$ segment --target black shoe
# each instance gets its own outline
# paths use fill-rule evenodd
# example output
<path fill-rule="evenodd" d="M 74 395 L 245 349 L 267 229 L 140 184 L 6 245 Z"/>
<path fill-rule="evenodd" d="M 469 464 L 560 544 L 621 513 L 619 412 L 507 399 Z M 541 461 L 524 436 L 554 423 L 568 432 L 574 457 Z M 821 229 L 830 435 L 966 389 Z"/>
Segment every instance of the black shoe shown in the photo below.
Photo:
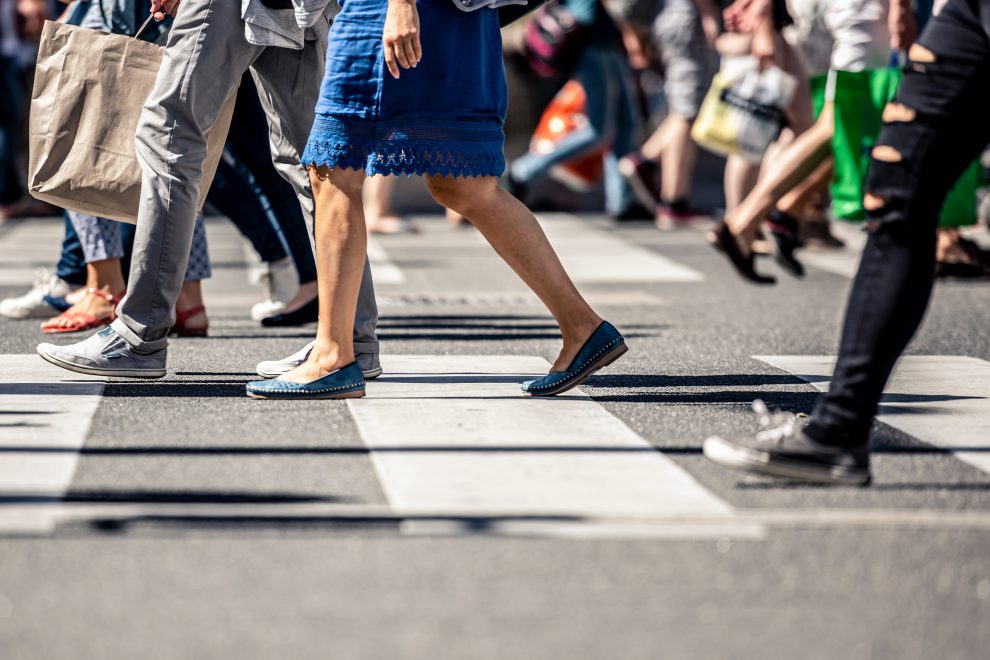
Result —
<path fill-rule="evenodd" d="M 776 262 L 784 269 L 796 277 L 803 277 L 805 272 L 803 266 L 794 256 L 794 251 L 802 245 L 798 237 L 798 223 L 797 219 L 785 213 L 775 210 L 769 214 L 767 224 L 769 243 Z"/>
<path fill-rule="evenodd" d="M 651 217 L 656 214 L 660 200 L 660 167 L 652 161 L 646 159 L 638 153 L 634 152 L 622 157 L 618 162 L 618 169 L 628 183 L 635 196 L 644 207 L 650 211 Z"/>
<path fill-rule="evenodd" d="M 319 313 L 319 305 L 318 298 L 316 298 L 294 311 L 277 314 L 261 320 L 261 324 L 266 327 L 292 327 L 317 322 Z"/>
<path fill-rule="evenodd" d="M 776 284 L 775 277 L 762 275 L 755 271 L 755 258 L 753 253 L 744 255 L 735 237 L 728 228 L 727 224 L 723 222 L 713 232 L 713 245 L 720 251 L 725 254 L 739 274 L 744 278 L 752 282 L 760 284 Z"/>
<path fill-rule="evenodd" d="M 770 415 L 762 401 L 755 401 L 754 408 L 764 429 L 751 438 L 728 440 L 717 437 L 706 438 L 703 447 L 705 456 L 723 466 L 759 474 L 835 485 L 866 485 L 871 482 L 868 443 L 852 447 L 840 447 L 825 445 L 813 440 L 804 432 L 802 421 L 787 413 Z"/>
<path fill-rule="evenodd" d="M 612 216 L 615 220 L 620 222 L 637 221 L 654 221 L 654 214 L 641 204 L 635 202 L 622 211 Z"/>

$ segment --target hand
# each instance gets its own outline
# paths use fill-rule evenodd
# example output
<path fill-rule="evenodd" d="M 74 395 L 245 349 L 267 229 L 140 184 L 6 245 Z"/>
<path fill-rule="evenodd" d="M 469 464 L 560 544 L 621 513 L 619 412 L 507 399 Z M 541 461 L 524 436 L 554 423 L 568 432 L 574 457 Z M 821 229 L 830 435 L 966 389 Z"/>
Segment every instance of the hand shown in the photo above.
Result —
<path fill-rule="evenodd" d="M 46 4 L 40 0 L 18 0 L 16 7 L 16 19 L 18 35 L 27 40 L 35 41 L 39 39 L 45 22 L 50 17 Z"/>
<path fill-rule="evenodd" d="M 416 67 L 422 57 L 422 51 L 420 39 L 420 22 L 415 0 L 388 0 L 388 6 L 383 34 L 384 54 L 386 66 L 393 77 L 397 79 L 401 76 L 399 68 L 407 69 Z"/>
<path fill-rule="evenodd" d="M 891 36 L 890 46 L 893 51 L 907 50 L 914 42 L 917 37 L 917 25 L 910 3 L 899 0 L 892 0 L 888 15 L 888 26 Z"/>
<path fill-rule="evenodd" d="M 762 21 L 766 17 L 770 15 L 770 0 L 737 0 L 723 11 L 723 19 L 727 30 L 743 33 L 752 33 Z"/>
<path fill-rule="evenodd" d="M 151 5 L 150 10 L 156 20 L 160 21 L 165 19 L 169 15 L 174 17 L 178 11 L 180 0 L 151 0 Z"/>
<path fill-rule="evenodd" d="M 626 51 L 630 67 L 634 70 L 646 70 L 649 66 L 649 58 L 643 45 L 643 42 L 639 35 L 633 27 L 627 24 L 623 23 L 620 27 L 623 44 Z"/>

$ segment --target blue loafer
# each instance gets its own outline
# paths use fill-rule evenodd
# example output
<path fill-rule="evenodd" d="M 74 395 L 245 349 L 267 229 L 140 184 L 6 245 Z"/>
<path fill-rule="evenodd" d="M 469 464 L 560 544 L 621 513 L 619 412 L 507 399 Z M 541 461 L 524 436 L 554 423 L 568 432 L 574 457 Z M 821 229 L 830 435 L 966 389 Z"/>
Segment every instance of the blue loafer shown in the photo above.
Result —
<path fill-rule="evenodd" d="M 552 396 L 569 390 L 583 383 L 587 378 L 600 369 L 607 366 L 616 360 L 628 350 L 623 337 L 616 328 L 604 320 L 582 347 L 566 371 L 552 371 L 548 375 L 536 380 L 524 382 L 520 387 L 526 396 Z"/>
<path fill-rule="evenodd" d="M 263 399 L 330 399 L 359 398 L 365 396 L 365 381 L 360 366 L 355 362 L 308 383 L 297 383 L 280 379 L 252 381 L 246 384 L 246 393 L 248 397 Z"/>

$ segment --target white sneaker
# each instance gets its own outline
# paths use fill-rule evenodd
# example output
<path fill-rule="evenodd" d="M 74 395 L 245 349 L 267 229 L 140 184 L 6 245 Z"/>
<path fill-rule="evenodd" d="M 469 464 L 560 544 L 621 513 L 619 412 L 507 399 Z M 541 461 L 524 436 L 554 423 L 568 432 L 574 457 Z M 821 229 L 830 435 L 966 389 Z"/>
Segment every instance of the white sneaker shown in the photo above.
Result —
<path fill-rule="evenodd" d="M 41 270 L 35 283 L 29 292 L 19 297 L 8 298 L 0 302 L 0 315 L 13 319 L 48 318 L 59 312 L 44 302 L 44 296 L 63 297 L 72 292 L 72 287 L 63 280 L 45 270 Z"/>
<path fill-rule="evenodd" d="M 251 278 L 254 283 L 265 285 L 267 292 L 267 299 L 254 305 L 251 310 L 251 319 L 259 321 L 270 316 L 283 312 L 287 303 L 292 299 L 298 288 L 298 277 L 294 266 L 290 259 L 283 263 L 265 262 L 253 273 Z"/>
<path fill-rule="evenodd" d="M 290 371 L 304 362 L 317 341 L 314 340 L 295 353 L 280 360 L 263 361 L 257 364 L 256 371 L 262 378 L 276 378 Z M 364 379 L 375 379 L 383 373 L 378 353 L 356 354 L 356 360 L 363 373 Z"/>

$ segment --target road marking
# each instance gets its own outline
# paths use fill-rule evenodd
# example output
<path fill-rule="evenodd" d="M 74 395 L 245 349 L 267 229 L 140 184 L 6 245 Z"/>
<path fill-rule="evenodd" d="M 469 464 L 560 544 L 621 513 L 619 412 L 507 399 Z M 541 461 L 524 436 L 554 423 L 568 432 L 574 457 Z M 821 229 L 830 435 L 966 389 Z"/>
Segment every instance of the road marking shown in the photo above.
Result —
<path fill-rule="evenodd" d="M 703 274 L 660 254 L 631 243 L 626 239 L 612 234 L 600 227 L 572 215 L 562 214 L 540 214 L 541 224 L 565 267 L 576 283 L 584 284 L 612 282 L 704 282 Z"/>
<path fill-rule="evenodd" d="M 376 285 L 383 284 L 403 284 L 406 280 L 405 276 L 400 268 L 392 261 L 387 252 L 378 239 L 371 235 L 368 235 L 367 254 L 370 261 L 373 279 Z"/>
<path fill-rule="evenodd" d="M 905 356 L 900 360 L 881 401 L 878 419 L 928 444 L 951 451 L 957 458 L 986 472 L 990 472 L 990 362 L 966 356 Z M 753 356 L 758 359 L 810 383 L 823 392 L 827 390 L 835 360 L 835 356 Z"/>
<path fill-rule="evenodd" d="M 42 532 L 50 531 L 55 525 L 54 507 L 70 486 L 78 460 L 78 451 L 82 447 L 105 386 L 105 380 L 70 373 L 48 364 L 35 355 L 0 354 L 0 529 Z M 34 499 L 40 503 L 32 507 L 16 507 L 25 497 Z M 65 451 L 32 452 L 31 447 L 57 448 Z M 18 451 L 1 451 L 6 447 L 17 447 Z"/>
<path fill-rule="evenodd" d="M 517 516 L 495 517 L 450 511 L 401 514 L 386 506 L 319 503 L 257 504 L 200 504 L 104 503 L 96 504 L 65 502 L 48 508 L 56 523 L 90 523 L 104 530 L 113 524 L 123 527 L 131 523 L 167 522 L 171 524 L 238 524 L 244 526 L 314 526 L 347 524 L 355 526 L 393 524 L 404 532 L 425 535 L 501 535 L 580 538 L 613 538 L 686 539 L 731 537 L 748 539 L 755 538 L 754 529 L 774 530 L 855 528 L 872 529 L 990 530 L 990 512 L 974 510 L 930 509 L 857 509 L 849 508 L 739 509 L 726 516 L 667 516 L 608 518 L 555 517 L 550 525 L 537 517 Z M 16 520 L 19 515 L 29 526 L 38 516 L 38 506 L 17 505 L 4 509 L 4 521 Z M 0 528 L 0 534 L 48 533 L 50 529 L 9 526 Z"/>
<path fill-rule="evenodd" d="M 382 295 L 377 298 L 380 307 L 466 307 L 470 308 L 483 307 L 538 307 L 545 309 L 544 305 L 533 292 L 506 293 L 494 292 L 480 292 L 459 294 L 439 292 L 423 292 L 394 295 Z M 621 306 L 661 306 L 665 304 L 663 300 L 649 293 L 638 291 L 585 291 L 582 296 L 594 307 Z"/>
<path fill-rule="evenodd" d="M 16 222 L 8 229 L 0 233 L 0 286 L 30 286 L 35 280 L 38 268 L 52 269 L 57 261 L 64 232 L 64 223 L 63 219 L 37 218 Z"/>
<path fill-rule="evenodd" d="M 758 525 L 703 526 L 704 518 L 731 518 L 732 508 L 590 398 L 577 390 L 553 399 L 523 398 L 518 383 L 534 374 L 545 373 L 550 366 L 543 358 L 520 356 L 388 356 L 387 375 L 371 384 L 368 398 L 348 402 L 392 508 L 400 516 L 449 511 L 474 517 L 524 517 L 538 519 L 523 525 L 526 533 L 567 533 L 574 523 L 555 524 L 551 518 L 689 517 L 703 523 L 695 526 L 697 534 L 758 536 L 763 532 Z M 622 525 L 612 525 L 608 534 L 622 536 Z M 436 531 L 427 524 L 423 534 Z"/>

